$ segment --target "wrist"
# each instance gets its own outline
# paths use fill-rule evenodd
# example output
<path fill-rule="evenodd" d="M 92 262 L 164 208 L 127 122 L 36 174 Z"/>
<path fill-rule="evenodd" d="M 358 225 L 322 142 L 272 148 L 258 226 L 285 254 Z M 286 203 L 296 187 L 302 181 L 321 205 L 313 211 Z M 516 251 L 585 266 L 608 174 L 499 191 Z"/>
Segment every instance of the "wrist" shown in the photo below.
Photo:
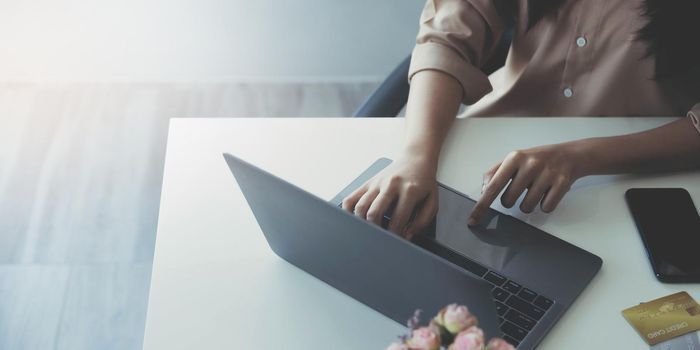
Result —
<path fill-rule="evenodd" d="M 436 170 L 437 168 L 439 156 L 439 148 L 429 146 L 424 144 L 416 143 L 407 143 L 403 148 L 399 157 L 414 162 L 420 163 L 424 166 L 432 168 Z"/>
<path fill-rule="evenodd" d="M 597 149 L 599 145 L 599 139 L 593 138 L 583 139 L 570 142 L 566 144 L 568 147 L 570 153 L 574 160 L 574 176 L 577 178 L 598 174 L 600 171 L 600 157 L 596 156 Z"/>

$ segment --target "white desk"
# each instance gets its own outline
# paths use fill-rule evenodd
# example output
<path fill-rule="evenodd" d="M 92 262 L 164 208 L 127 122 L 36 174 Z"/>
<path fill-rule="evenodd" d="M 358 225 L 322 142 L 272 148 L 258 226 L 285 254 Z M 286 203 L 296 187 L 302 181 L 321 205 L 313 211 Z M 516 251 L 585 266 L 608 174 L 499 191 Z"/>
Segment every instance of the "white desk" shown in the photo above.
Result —
<path fill-rule="evenodd" d="M 223 159 L 222 152 L 233 153 L 325 199 L 329 199 L 379 157 L 392 157 L 399 151 L 404 119 L 173 119 L 170 126 L 157 237 L 144 344 L 144 349 L 382 349 L 405 330 L 399 325 L 281 260 L 269 249 L 252 214 Z M 643 349 L 648 348 L 620 315 L 622 308 L 684 289 L 700 300 L 700 285 L 671 285 L 658 283 L 652 274 L 643 248 L 622 196 L 629 186 L 685 186 L 700 206 L 700 173 L 694 173 L 639 177 L 591 177 L 580 180 L 551 216 L 537 212 L 528 216 L 511 212 L 552 234 L 599 255 L 605 261 L 599 274 L 541 344 L 540 349 Z M 670 120 L 662 118 L 495 118 L 458 120 L 446 144 L 437 179 L 475 198 L 481 186 L 481 173 L 511 150 L 590 136 L 619 134 L 651 128 Z"/>

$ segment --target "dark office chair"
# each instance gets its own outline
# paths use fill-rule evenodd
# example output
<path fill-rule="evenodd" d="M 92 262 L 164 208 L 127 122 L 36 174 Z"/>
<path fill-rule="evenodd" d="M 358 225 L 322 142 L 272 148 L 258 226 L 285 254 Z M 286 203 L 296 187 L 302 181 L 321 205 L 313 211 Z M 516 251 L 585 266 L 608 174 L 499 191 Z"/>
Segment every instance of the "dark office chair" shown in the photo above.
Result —
<path fill-rule="evenodd" d="M 409 86 L 407 78 L 411 57 L 410 55 L 395 68 L 376 90 L 371 93 L 370 95 L 356 111 L 353 116 L 356 117 L 396 117 L 407 102 L 409 91 Z M 486 64 L 482 67 L 482 71 L 488 75 L 500 68 L 505 64 L 506 57 L 513 37 L 513 27 L 511 26 L 503 35 L 493 55 Z"/>

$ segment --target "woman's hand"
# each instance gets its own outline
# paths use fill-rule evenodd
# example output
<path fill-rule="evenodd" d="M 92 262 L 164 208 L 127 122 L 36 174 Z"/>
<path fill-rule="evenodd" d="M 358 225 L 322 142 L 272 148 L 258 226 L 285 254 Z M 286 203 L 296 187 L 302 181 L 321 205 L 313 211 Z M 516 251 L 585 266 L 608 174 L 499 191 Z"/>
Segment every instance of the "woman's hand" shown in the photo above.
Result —
<path fill-rule="evenodd" d="M 388 229 L 393 232 L 409 239 L 416 233 L 428 225 L 437 213 L 437 184 L 436 180 L 437 160 L 424 157 L 405 155 L 396 160 L 367 182 L 343 200 L 342 207 L 360 217 L 381 226 L 384 214 L 393 207 L 393 211 Z"/>
<path fill-rule="evenodd" d="M 576 142 L 549 145 L 511 152 L 503 161 L 495 165 L 484 174 L 483 182 L 482 195 L 471 213 L 468 224 L 473 225 L 477 224 L 501 191 L 507 186 L 501 197 L 502 205 L 507 208 L 512 207 L 523 192 L 527 192 L 520 206 L 520 210 L 526 213 L 532 212 L 539 203 L 543 212 L 549 213 L 554 210 L 565 194 L 576 180 L 584 175 L 582 168 L 584 160 Z"/>
<path fill-rule="evenodd" d="M 404 151 L 395 161 L 366 183 L 343 200 L 343 208 L 378 225 L 382 224 L 384 214 L 393 209 L 388 229 L 409 239 L 430 223 L 437 213 L 437 185 L 436 178 L 438 159 L 443 142 L 454 120 L 463 96 L 463 89 L 459 82 L 449 74 L 434 70 L 423 70 L 412 76 L 408 102 L 406 107 Z"/>

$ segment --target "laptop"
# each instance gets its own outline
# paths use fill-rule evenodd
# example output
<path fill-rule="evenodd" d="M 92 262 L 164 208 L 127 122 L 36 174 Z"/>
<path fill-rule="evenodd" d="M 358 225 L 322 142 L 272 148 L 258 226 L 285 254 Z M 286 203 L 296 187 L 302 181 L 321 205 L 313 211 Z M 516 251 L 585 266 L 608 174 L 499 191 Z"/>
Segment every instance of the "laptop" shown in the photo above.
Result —
<path fill-rule="evenodd" d="M 599 271 L 602 261 L 599 257 L 510 216 L 491 209 L 476 227 L 467 227 L 466 221 L 476 201 L 443 184 L 439 184 L 439 210 L 432 225 L 409 241 L 340 208 L 343 199 L 389 164 L 391 160 L 383 158 L 376 161 L 331 200 L 325 201 L 231 154 L 223 154 L 271 249 L 283 259 L 397 322 L 404 324 L 416 309 L 422 309 L 425 315 L 434 315 L 444 306 L 453 303 L 466 305 L 479 319 L 479 324 L 488 337 L 501 336 L 519 349 L 534 349 Z M 391 219 L 387 214 L 384 224 Z"/>

